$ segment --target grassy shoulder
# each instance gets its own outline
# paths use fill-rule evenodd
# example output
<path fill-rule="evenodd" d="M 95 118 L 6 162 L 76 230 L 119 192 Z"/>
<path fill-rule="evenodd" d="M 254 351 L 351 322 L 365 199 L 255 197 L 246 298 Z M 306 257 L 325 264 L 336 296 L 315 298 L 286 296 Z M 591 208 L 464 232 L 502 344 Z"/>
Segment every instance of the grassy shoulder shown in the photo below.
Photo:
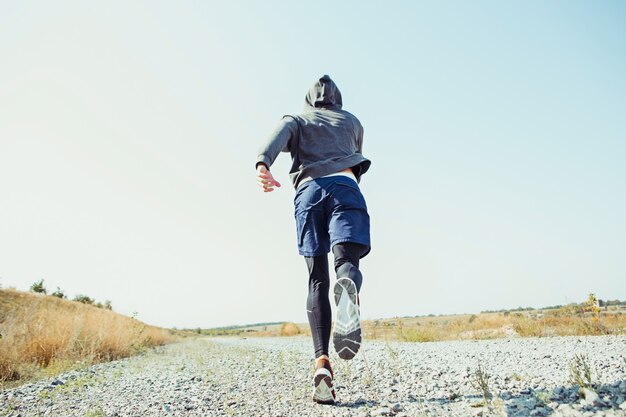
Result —
<path fill-rule="evenodd" d="M 462 315 L 401 317 L 362 321 L 363 334 L 366 339 L 376 339 L 415 342 L 424 342 L 471 339 L 476 340 L 515 337 L 580 336 L 618 334 L 626 334 L 626 303 L 617 301 L 610 305 L 603 305 L 591 294 L 589 299 L 581 303 L 535 309 L 530 308 Z M 298 324 L 285 322 L 226 327 L 215 329 L 196 329 L 195 333 L 213 336 L 237 336 L 266 337 L 310 335 L 309 325 L 305 323 Z"/>
<path fill-rule="evenodd" d="M 36 294 L 7 289 L 0 289 L 0 387 L 6 387 L 38 378 L 54 375 L 64 371 L 95 363 L 118 359 L 138 353 L 150 347 L 165 344 L 176 340 L 177 335 L 170 330 L 148 325 L 136 319 L 125 316 L 108 309 L 43 294 Z"/>
<path fill-rule="evenodd" d="M 626 334 L 626 314 L 620 311 L 612 312 L 601 312 L 596 315 L 585 313 L 573 313 L 563 308 L 553 310 L 539 310 L 520 312 L 504 312 L 446 316 L 411 317 L 366 321 L 362 324 L 365 338 L 421 342 L 456 340 L 473 340 L 518 337 L 579 336 L 618 334 Z"/>

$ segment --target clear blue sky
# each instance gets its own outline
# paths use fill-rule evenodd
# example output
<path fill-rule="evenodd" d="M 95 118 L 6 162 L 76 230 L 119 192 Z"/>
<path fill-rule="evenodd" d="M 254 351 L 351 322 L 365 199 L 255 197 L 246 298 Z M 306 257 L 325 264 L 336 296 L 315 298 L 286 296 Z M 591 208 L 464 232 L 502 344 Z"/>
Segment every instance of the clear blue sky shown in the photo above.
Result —
<path fill-rule="evenodd" d="M 364 318 L 467 312 L 510 307 L 552 305 L 582 300 L 592 291 L 602 298 L 626 298 L 626 3 L 620 1 L 436 2 L 153 2 L 22 2 L 1 3 L 0 9 L 0 285 L 25 289 L 42 277 L 49 288 L 111 300 L 115 309 L 157 325 L 188 327 L 285 320 L 305 322 L 306 268 L 296 251 L 288 154 L 283 154 L 272 169 L 285 186 L 269 196 L 257 190 L 253 170 L 257 150 L 283 114 L 300 112 L 309 86 L 322 74 L 331 74 L 343 93 L 345 108 L 360 117 L 365 129 L 364 154 L 374 162 L 361 184 L 372 216 L 373 251 L 363 262 L 362 310 Z"/>

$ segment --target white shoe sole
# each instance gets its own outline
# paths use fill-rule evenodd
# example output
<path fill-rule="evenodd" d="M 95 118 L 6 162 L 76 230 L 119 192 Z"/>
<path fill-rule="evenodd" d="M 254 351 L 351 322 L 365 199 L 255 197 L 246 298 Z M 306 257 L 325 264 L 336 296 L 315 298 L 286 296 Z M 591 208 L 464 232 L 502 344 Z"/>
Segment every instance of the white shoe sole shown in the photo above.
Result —
<path fill-rule="evenodd" d="M 353 281 L 348 278 L 339 278 L 334 287 L 335 301 L 337 308 L 337 313 L 333 331 L 333 345 L 339 357 L 345 360 L 350 360 L 356 355 L 361 345 L 361 329 L 359 309 L 357 301 L 357 290 Z"/>
<path fill-rule="evenodd" d="M 334 390 L 331 372 L 325 368 L 321 368 L 315 371 L 314 378 L 314 384 L 313 401 L 322 404 L 334 404 L 335 400 Z"/>

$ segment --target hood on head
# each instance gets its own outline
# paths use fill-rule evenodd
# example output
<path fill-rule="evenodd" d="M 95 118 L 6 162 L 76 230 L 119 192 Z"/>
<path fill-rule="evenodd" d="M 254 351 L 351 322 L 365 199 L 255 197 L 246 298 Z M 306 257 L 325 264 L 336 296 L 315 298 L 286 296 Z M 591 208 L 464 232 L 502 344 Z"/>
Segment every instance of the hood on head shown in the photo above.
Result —
<path fill-rule="evenodd" d="M 305 109 L 316 108 L 342 108 L 342 97 L 338 88 L 332 79 L 327 75 L 323 75 L 310 89 L 306 96 L 305 101 L 306 102 Z"/>

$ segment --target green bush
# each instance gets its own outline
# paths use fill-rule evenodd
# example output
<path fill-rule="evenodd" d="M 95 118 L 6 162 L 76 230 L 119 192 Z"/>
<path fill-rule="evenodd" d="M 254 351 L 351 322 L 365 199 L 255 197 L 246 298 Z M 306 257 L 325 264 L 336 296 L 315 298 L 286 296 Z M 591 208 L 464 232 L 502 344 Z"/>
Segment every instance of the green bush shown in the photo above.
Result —
<path fill-rule="evenodd" d="M 94 305 L 95 307 L 104 309 L 108 310 L 112 310 L 111 300 L 106 300 L 104 303 L 100 302 L 96 302 Z M 91 300 L 94 301 L 96 300 Z"/>
<path fill-rule="evenodd" d="M 55 297 L 57 297 L 63 299 L 67 298 L 63 290 L 60 289 L 60 287 L 57 287 L 57 288 L 51 295 Z"/>
<path fill-rule="evenodd" d="M 38 293 L 47 294 L 47 291 L 43 284 L 44 280 L 42 279 L 36 282 L 31 285 L 30 290 L 31 292 Z"/>
<path fill-rule="evenodd" d="M 85 304 L 94 305 L 95 300 L 85 295 L 79 294 L 74 297 L 73 301 L 79 302 Z"/>

